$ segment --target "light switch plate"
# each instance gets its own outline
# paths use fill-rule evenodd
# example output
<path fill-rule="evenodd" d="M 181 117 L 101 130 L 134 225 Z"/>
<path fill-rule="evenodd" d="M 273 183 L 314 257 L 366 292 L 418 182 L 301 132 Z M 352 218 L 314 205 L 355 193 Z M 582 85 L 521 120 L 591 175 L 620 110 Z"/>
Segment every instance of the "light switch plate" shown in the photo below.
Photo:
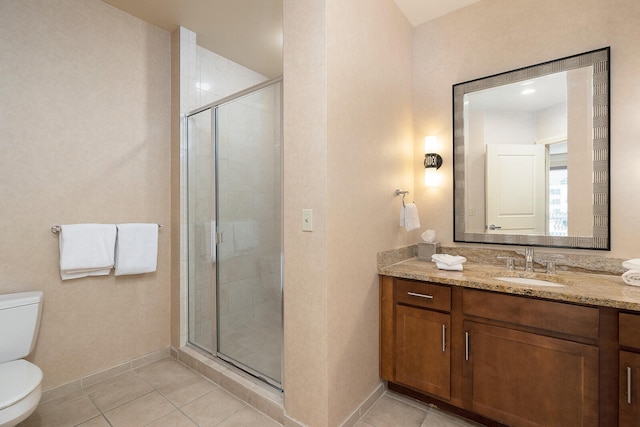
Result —
<path fill-rule="evenodd" d="M 313 226 L 312 209 L 302 209 L 302 231 L 313 231 Z"/>

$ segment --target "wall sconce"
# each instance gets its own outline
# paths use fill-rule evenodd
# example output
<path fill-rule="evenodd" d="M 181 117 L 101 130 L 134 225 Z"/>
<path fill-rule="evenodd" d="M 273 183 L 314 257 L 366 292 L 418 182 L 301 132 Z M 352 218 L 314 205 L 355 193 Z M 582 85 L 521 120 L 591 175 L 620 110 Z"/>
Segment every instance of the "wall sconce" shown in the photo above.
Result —
<path fill-rule="evenodd" d="M 435 152 L 437 148 L 437 138 L 434 136 L 427 136 L 425 139 L 425 154 L 424 165 L 425 169 L 424 182 L 425 186 L 432 187 L 440 185 L 441 178 L 437 171 L 442 165 L 443 161 L 441 156 Z"/>

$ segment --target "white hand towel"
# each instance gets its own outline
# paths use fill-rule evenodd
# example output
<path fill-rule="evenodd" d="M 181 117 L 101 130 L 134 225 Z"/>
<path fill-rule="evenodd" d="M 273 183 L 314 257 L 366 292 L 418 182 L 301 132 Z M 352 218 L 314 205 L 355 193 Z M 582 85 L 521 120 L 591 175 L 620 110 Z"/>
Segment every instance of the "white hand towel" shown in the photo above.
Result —
<path fill-rule="evenodd" d="M 461 256 L 454 256 L 447 254 L 433 254 L 432 257 L 432 261 L 438 263 L 443 264 L 449 266 L 453 266 L 461 264 L 466 262 L 466 258 Z"/>
<path fill-rule="evenodd" d="M 115 271 L 115 276 L 147 273 L 156 271 L 157 267 L 158 231 L 158 224 L 117 224 L 117 231 Z"/>
<path fill-rule="evenodd" d="M 626 272 L 622 275 L 622 278 L 625 283 L 629 285 L 636 286 L 640 286 L 640 270 L 636 269 L 633 269 Z"/>
<path fill-rule="evenodd" d="M 462 263 L 451 265 L 449 265 L 445 263 L 436 262 L 436 264 L 437 268 L 442 270 L 459 271 L 463 271 L 463 267 Z"/>
<path fill-rule="evenodd" d="M 112 224 L 72 224 L 60 226 L 59 238 L 61 279 L 65 280 L 91 276 L 108 275 L 114 264 L 114 252 L 116 236 L 116 226 Z"/>
<path fill-rule="evenodd" d="M 409 231 L 420 228 L 420 222 L 417 207 L 414 203 L 406 203 L 401 209 L 400 221 L 400 225 L 405 227 L 405 231 Z"/>

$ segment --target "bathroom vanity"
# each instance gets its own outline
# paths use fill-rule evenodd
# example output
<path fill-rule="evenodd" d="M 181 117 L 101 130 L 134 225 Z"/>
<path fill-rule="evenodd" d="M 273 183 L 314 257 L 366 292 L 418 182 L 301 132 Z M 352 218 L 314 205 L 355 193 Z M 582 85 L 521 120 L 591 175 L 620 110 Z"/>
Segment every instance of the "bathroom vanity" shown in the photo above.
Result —
<path fill-rule="evenodd" d="M 432 264 L 412 258 L 380 268 L 380 376 L 389 382 L 389 388 L 491 425 L 528 426 L 636 426 L 640 417 L 640 289 L 625 285 L 619 276 L 568 272 L 552 275 L 510 272 L 499 266 L 467 263 L 463 272 L 440 271 Z M 548 286 L 514 283 L 496 279 L 507 275 L 517 278 L 544 279 L 553 285 Z"/>

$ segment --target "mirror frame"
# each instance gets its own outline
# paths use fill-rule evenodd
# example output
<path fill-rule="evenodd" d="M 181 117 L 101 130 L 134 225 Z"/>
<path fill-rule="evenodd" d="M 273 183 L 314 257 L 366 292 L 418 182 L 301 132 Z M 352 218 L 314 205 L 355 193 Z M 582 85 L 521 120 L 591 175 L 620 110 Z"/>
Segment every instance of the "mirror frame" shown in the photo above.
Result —
<path fill-rule="evenodd" d="M 609 158 L 610 98 L 610 47 L 591 51 L 466 82 L 453 85 L 453 153 L 454 189 L 454 242 L 519 245 L 605 250 L 610 250 L 610 183 L 609 176 L 610 162 Z M 464 95 L 468 93 L 526 80 L 555 73 L 593 65 L 593 93 L 592 190 L 593 233 L 590 237 L 475 233 L 465 232 L 465 152 L 464 123 Z"/>

